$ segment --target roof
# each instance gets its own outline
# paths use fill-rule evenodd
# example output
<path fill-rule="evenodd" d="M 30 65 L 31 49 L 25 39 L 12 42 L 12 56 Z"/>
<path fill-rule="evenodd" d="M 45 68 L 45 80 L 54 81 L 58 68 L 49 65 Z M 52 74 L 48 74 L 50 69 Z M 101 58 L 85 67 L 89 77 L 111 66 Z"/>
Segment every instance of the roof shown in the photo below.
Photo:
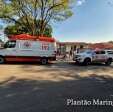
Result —
<path fill-rule="evenodd" d="M 62 45 L 87 45 L 89 47 L 87 48 L 96 49 L 113 49 L 113 43 L 109 42 L 101 43 L 96 43 L 92 44 L 92 43 L 78 42 L 57 42 L 57 44 Z"/>
<path fill-rule="evenodd" d="M 57 44 L 64 45 L 87 45 L 87 43 L 83 42 L 57 42 Z"/>
<path fill-rule="evenodd" d="M 33 40 L 42 41 L 51 42 L 55 42 L 55 39 L 50 37 L 48 37 L 42 36 L 44 37 L 40 36 L 33 36 L 26 34 L 22 34 L 18 35 L 12 35 L 8 37 L 10 40 Z"/>
<path fill-rule="evenodd" d="M 89 48 L 96 49 L 96 48 L 101 49 L 113 49 L 113 43 L 94 43 L 96 44 L 91 44 L 90 43 Z"/>

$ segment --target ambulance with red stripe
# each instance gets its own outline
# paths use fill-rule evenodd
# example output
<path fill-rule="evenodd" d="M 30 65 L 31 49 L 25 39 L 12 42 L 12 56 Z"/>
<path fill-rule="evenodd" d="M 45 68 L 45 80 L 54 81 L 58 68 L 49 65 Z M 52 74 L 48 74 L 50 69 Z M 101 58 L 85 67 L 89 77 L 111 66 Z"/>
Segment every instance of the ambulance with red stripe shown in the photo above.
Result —
<path fill-rule="evenodd" d="M 47 61 L 52 61 L 56 60 L 56 43 L 54 38 L 44 37 L 40 37 L 32 36 L 24 34 L 19 35 L 11 36 L 9 38 L 9 41 L 6 42 L 4 46 L 4 49 L 0 49 L 0 64 L 4 63 L 5 62 L 13 61 L 26 62 L 34 62 L 38 61 L 42 63 L 42 64 L 46 64 L 49 62 Z"/>

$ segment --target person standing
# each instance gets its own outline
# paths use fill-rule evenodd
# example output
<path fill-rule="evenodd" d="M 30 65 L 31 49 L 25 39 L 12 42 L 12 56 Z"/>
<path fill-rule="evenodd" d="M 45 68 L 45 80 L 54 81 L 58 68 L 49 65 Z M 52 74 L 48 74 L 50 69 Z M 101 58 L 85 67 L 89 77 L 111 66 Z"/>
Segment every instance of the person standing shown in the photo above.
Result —
<path fill-rule="evenodd" d="M 71 59 L 73 55 L 73 50 L 71 49 L 69 53 L 69 59 Z"/>

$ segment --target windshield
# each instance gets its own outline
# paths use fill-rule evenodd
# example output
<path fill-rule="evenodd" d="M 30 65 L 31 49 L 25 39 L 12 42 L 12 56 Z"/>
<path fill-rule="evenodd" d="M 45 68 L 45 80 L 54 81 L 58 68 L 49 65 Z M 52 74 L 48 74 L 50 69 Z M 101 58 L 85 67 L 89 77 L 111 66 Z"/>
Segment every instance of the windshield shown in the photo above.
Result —
<path fill-rule="evenodd" d="M 16 45 L 16 41 L 9 41 L 5 43 L 4 48 L 14 48 Z"/>
<path fill-rule="evenodd" d="M 92 52 L 93 51 L 89 50 L 83 49 L 85 50 L 80 50 L 79 53 L 84 53 L 91 54 Z"/>

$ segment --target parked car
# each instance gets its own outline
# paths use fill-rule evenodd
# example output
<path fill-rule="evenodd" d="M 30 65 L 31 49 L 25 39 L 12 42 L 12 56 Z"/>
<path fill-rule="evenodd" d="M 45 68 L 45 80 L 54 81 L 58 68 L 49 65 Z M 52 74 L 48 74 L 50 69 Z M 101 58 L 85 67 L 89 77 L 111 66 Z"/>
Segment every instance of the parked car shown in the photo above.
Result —
<path fill-rule="evenodd" d="M 74 54 L 73 60 L 77 63 L 81 63 L 85 65 L 90 65 L 92 63 L 105 63 L 107 65 L 111 65 L 111 64 L 113 61 L 113 50 L 95 50 L 97 51 L 93 50 L 86 50 L 80 53 Z"/>

